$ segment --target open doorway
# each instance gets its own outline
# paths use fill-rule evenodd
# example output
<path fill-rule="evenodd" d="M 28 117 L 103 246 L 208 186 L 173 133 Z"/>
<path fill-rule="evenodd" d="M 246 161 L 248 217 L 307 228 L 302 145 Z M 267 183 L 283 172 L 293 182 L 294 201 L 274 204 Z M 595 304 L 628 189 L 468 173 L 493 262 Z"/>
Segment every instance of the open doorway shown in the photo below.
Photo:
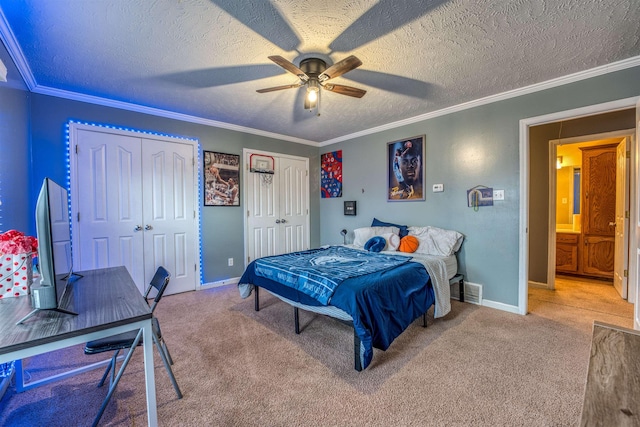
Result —
<path fill-rule="evenodd" d="M 529 286 L 549 288 L 549 276 L 550 240 L 555 238 L 555 218 L 552 226 L 549 203 L 550 195 L 550 177 L 551 159 L 556 160 L 555 154 L 550 151 L 549 141 L 556 139 L 565 139 L 630 129 L 635 129 L 635 102 L 622 100 L 621 101 L 528 119 L 521 121 L 521 171 L 523 175 L 521 181 L 521 216 L 522 222 L 520 294 L 519 308 L 523 314 L 527 312 Z M 632 177 L 637 175 L 635 161 L 632 168 Z M 635 158 L 635 145 L 631 149 L 631 158 Z M 636 213 L 632 212 L 631 217 L 635 219 Z M 636 191 L 632 189 L 632 199 Z M 635 301 L 635 295 L 630 300 Z"/>
<path fill-rule="evenodd" d="M 597 279 L 613 285 L 620 297 L 626 300 L 628 296 L 629 230 L 630 193 L 629 189 L 630 153 L 634 130 L 624 130 L 549 141 L 550 164 L 549 171 L 549 247 L 547 287 L 554 290 L 557 275 L 567 276 L 565 281 L 572 279 Z"/>

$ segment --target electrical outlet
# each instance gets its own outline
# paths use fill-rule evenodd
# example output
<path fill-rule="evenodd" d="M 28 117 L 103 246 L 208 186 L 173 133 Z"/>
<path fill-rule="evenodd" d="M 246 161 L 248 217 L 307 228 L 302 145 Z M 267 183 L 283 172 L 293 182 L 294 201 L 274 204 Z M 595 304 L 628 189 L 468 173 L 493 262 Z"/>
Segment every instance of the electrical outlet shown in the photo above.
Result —
<path fill-rule="evenodd" d="M 505 198 L 504 190 L 494 190 L 493 193 L 493 200 L 504 200 Z"/>
<path fill-rule="evenodd" d="M 433 192 L 442 192 L 444 191 L 443 186 L 443 184 L 434 184 L 433 187 Z"/>
<path fill-rule="evenodd" d="M 228 258 L 228 266 L 233 266 L 234 259 L 232 258 Z"/>

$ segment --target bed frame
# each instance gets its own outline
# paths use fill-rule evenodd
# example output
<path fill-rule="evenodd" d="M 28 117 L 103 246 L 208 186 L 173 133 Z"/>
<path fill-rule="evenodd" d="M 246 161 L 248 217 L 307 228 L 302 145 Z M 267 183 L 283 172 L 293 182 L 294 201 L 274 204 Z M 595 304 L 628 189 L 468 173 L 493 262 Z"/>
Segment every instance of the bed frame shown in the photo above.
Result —
<path fill-rule="evenodd" d="M 272 294 L 290 305 L 294 308 L 294 329 L 296 334 L 300 334 L 299 317 L 299 308 L 302 308 L 308 311 L 315 312 L 312 307 L 286 300 L 273 293 Z M 359 372 L 362 371 L 362 366 L 360 356 L 360 352 L 361 342 L 354 329 L 354 369 Z M 457 274 L 449 280 L 449 284 L 458 284 L 459 288 L 459 298 L 460 302 L 464 302 L 464 274 Z M 259 286 L 254 285 L 254 311 L 260 311 L 259 296 Z M 343 319 L 324 313 L 317 313 L 322 314 L 353 327 L 353 322 L 349 320 Z M 422 314 L 423 322 L 423 327 L 427 328 L 427 314 L 426 312 Z"/>

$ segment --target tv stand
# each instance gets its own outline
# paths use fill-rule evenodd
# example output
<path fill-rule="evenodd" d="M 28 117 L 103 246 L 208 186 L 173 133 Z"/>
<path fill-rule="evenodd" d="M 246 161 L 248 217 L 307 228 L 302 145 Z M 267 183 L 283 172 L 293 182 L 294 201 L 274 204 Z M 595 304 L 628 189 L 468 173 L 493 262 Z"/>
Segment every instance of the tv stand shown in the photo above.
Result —
<path fill-rule="evenodd" d="M 33 310 L 28 314 L 17 322 L 16 325 L 18 325 L 25 321 L 34 315 L 38 312 L 44 310 L 55 311 L 71 315 L 77 315 L 79 314 L 68 310 L 67 310 L 60 308 L 58 308 L 44 309 L 37 308 Z"/>

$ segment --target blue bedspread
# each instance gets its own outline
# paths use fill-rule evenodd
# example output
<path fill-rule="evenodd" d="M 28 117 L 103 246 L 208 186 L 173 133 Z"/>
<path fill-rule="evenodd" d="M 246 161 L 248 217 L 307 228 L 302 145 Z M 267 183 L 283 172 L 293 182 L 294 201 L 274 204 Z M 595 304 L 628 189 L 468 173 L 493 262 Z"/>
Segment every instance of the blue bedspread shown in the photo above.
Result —
<path fill-rule="evenodd" d="M 435 300 L 429 275 L 422 264 L 409 261 L 394 268 L 346 279 L 336 287 L 329 305 L 340 308 L 352 317 L 355 333 L 361 341 L 364 351 L 361 355 L 362 369 L 367 368 L 373 357 L 373 347 L 384 350 L 416 319 L 428 310 Z M 250 284 L 261 287 L 288 299 L 302 304 L 316 306 L 323 305 L 308 295 L 272 279 L 262 277 L 256 273 L 256 260 L 249 264 L 238 284 Z"/>
<path fill-rule="evenodd" d="M 310 296 L 324 305 L 328 304 L 337 286 L 346 279 L 385 271 L 409 262 L 409 258 L 403 256 L 385 255 L 351 249 L 339 246 L 332 246 L 322 248 L 291 253 L 257 259 L 255 263 L 255 271 L 257 275 L 267 278 L 291 287 Z"/>

